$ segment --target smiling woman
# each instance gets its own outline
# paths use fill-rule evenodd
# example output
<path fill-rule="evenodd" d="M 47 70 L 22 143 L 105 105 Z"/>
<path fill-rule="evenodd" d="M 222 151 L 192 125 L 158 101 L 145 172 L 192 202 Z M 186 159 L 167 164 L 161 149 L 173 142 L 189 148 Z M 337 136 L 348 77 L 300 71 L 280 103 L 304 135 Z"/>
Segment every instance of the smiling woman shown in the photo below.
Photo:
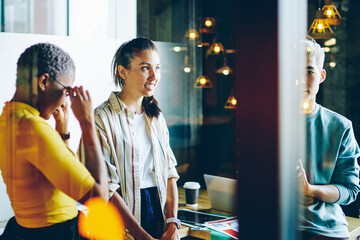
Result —
<path fill-rule="evenodd" d="M 177 239 L 178 235 L 177 214 L 177 192 L 176 181 L 178 177 L 175 167 L 177 163 L 169 144 L 169 135 L 165 120 L 153 95 L 160 78 L 160 59 L 158 51 L 154 43 L 146 38 L 135 38 L 121 45 L 114 56 L 112 66 L 115 84 L 122 88 L 120 92 L 112 92 L 108 100 L 96 108 L 95 112 L 96 124 L 109 172 L 109 189 L 112 196 L 110 200 L 114 203 L 126 219 L 125 226 L 136 239 L 153 238 Z M 168 225 L 164 233 L 163 228 L 165 221 Z"/>

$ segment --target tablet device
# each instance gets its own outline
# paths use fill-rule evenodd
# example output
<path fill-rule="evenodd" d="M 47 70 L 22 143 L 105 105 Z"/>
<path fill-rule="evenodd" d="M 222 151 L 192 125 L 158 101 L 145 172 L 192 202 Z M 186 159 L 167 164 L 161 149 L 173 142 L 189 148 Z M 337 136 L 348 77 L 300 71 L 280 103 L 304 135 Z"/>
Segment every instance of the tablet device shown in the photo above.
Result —
<path fill-rule="evenodd" d="M 184 226 L 185 225 L 192 227 L 205 227 L 204 223 L 206 222 L 219 220 L 226 219 L 227 219 L 227 217 L 206 213 L 195 211 L 184 209 L 180 209 L 182 210 L 178 210 L 178 218 Z"/>

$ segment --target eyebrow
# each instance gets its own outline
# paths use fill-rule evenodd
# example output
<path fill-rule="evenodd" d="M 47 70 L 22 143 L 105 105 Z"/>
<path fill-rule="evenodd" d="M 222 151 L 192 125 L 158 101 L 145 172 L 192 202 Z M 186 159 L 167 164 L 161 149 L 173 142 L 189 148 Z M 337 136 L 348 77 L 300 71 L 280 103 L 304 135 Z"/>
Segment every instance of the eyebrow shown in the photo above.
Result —
<path fill-rule="evenodd" d="M 306 69 L 313 70 L 314 68 L 315 67 L 309 66 L 307 66 Z"/>
<path fill-rule="evenodd" d="M 146 62 L 142 62 L 138 64 L 141 65 L 145 65 L 143 64 L 148 65 L 153 65 L 150 63 Z M 158 64 L 154 64 L 157 66 L 161 65 L 159 62 Z"/>

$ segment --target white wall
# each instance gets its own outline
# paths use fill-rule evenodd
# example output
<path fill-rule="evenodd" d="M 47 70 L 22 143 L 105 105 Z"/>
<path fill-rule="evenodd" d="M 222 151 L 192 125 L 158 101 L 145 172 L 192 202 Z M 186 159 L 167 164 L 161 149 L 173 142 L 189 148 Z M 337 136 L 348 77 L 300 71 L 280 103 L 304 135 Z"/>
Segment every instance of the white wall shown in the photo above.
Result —
<path fill-rule="evenodd" d="M 92 97 L 94 107 L 107 99 L 110 93 L 114 88 L 110 71 L 111 61 L 115 51 L 122 42 L 136 37 L 136 1 L 119 0 L 121 1 L 111 0 L 106 1 L 100 0 L 70 0 L 70 37 L 46 35 L 6 33 L 0 33 L 0 113 L 1 113 L 4 103 L 12 98 L 15 90 L 16 72 L 16 63 L 19 56 L 26 48 L 33 44 L 41 42 L 49 42 L 58 45 L 70 54 L 74 60 L 76 67 L 76 76 L 75 85 L 82 85 L 89 90 Z M 2 177 L 0 179 L 0 221 L 8 219 L 13 215 L 6 192 Z M 73 115 L 70 116 L 69 130 L 71 133 L 70 148 L 76 151 L 81 134 L 79 126 Z M 50 118 L 49 123 L 54 126 L 54 121 Z M 121 14 L 116 13 L 121 10 Z"/>

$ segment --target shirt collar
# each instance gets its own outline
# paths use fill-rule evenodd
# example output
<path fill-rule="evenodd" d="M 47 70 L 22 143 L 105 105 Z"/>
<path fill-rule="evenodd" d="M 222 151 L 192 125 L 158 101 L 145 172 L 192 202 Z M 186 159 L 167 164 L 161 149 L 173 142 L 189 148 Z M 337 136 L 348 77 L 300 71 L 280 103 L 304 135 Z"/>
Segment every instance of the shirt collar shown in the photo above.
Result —
<path fill-rule="evenodd" d="M 313 119 L 317 116 L 320 111 L 320 105 L 316 103 L 315 104 L 315 108 L 313 112 L 308 114 L 306 114 L 306 118 L 309 120 Z"/>
<path fill-rule="evenodd" d="M 40 112 L 36 109 L 29 105 L 25 103 L 19 102 L 6 102 L 4 107 L 10 111 L 14 111 L 19 109 L 23 109 L 27 111 L 31 114 L 35 116 L 40 116 Z"/>
<path fill-rule="evenodd" d="M 133 113 L 126 105 L 118 96 L 119 92 L 115 91 L 114 91 L 110 94 L 109 101 L 114 111 L 118 114 L 123 111 L 127 110 L 133 118 Z M 152 122 L 152 118 L 148 117 L 146 113 L 145 112 L 145 117 L 148 121 L 149 119 L 150 126 Z"/>
<path fill-rule="evenodd" d="M 109 99 L 109 101 L 113 109 L 116 113 L 120 113 L 120 112 L 125 110 L 126 106 L 118 97 L 119 92 L 113 91 L 115 92 L 111 92 Z"/>

